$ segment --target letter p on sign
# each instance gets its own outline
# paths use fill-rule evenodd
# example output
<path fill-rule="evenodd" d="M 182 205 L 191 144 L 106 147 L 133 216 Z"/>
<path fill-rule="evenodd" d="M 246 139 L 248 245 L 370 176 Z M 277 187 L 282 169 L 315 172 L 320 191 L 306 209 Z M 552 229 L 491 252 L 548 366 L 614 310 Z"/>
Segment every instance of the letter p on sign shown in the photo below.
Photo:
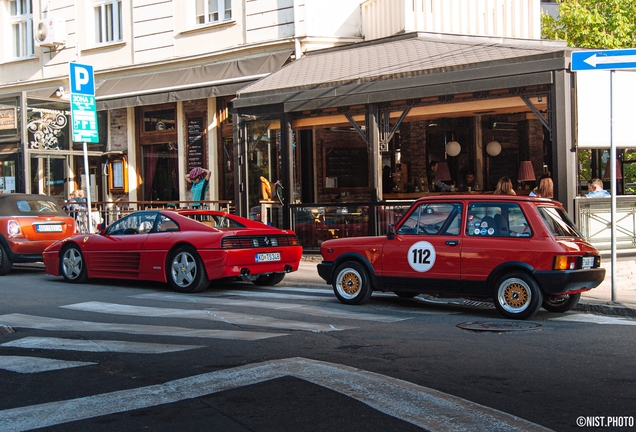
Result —
<path fill-rule="evenodd" d="M 70 63 L 70 81 L 71 93 L 76 94 L 89 95 L 93 96 L 95 92 L 94 85 L 93 67 L 89 65 L 85 65 L 74 63 Z"/>

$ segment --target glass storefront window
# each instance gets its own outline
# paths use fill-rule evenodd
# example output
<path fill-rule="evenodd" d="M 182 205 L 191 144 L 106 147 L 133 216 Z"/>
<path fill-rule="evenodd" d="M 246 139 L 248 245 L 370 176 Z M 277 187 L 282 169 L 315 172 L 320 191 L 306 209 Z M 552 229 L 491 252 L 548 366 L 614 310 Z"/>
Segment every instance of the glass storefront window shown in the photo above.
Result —
<path fill-rule="evenodd" d="M 176 143 L 163 143 L 161 144 L 145 145 L 141 147 L 142 151 L 142 166 L 144 182 L 141 188 L 143 193 L 143 200 L 148 201 L 170 201 L 179 199 L 178 180 L 179 167 L 178 160 L 178 153 Z"/>
<path fill-rule="evenodd" d="M 176 113 L 174 109 L 162 109 L 164 110 L 146 111 L 143 114 L 143 132 L 150 132 L 168 130 L 174 130 L 176 127 Z"/>

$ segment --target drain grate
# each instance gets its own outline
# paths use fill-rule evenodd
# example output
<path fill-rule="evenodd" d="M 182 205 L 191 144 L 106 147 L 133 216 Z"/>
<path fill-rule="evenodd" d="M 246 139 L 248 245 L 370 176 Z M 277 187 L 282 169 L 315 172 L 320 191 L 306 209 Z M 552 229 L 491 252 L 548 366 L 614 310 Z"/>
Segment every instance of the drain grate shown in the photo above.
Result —
<path fill-rule="evenodd" d="M 11 327 L 3 325 L 0 325 L 0 335 L 5 335 L 10 334 L 15 332 Z"/>
<path fill-rule="evenodd" d="M 542 325 L 536 323 L 512 321 L 471 321 L 473 322 L 468 322 L 457 324 L 457 327 L 468 330 L 479 331 L 503 332 L 522 331 L 528 331 L 541 329 Z"/>

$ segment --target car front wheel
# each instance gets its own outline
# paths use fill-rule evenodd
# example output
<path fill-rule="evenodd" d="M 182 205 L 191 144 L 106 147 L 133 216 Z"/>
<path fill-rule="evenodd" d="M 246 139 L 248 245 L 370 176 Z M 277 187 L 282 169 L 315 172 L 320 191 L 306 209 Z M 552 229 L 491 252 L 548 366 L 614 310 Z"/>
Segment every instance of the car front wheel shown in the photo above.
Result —
<path fill-rule="evenodd" d="M 512 319 L 525 319 L 530 317 L 535 314 L 540 307 L 543 301 L 542 294 L 535 280 L 530 276 L 521 272 L 512 272 L 505 275 L 499 279 L 495 286 L 493 298 L 496 308 L 504 317 Z"/>
<path fill-rule="evenodd" d="M 206 289 L 209 284 L 209 280 L 201 260 L 195 249 L 189 246 L 182 246 L 173 251 L 168 258 L 166 268 L 168 281 L 173 290 L 184 293 L 191 293 L 200 292 Z"/>
<path fill-rule="evenodd" d="M 567 295 L 551 295 L 544 297 L 542 307 L 548 311 L 562 313 L 570 310 L 575 307 L 578 303 L 580 299 L 580 292 L 579 294 Z"/>
<path fill-rule="evenodd" d="M 345 304 L 361 304 L 368 301 L 372 293 L 372 289 L 368 275 L 366 271 L 362 265 L 356 262 L 346 262 L 338 267 L 333 284 L 334 293 L 339 300 Z"/>
<path fill-rule="evenodd" d="M 60 272 L 65 280 L 65 281 L 73 283 L 81 283 L 87 281 L 87 273 L 84 259 L 79 247 L 72 245 L 65 248 L 61 253 L 59 262 Z"/>
<path fill-rule="evenodd" d="M 11 271 L 13 263 L 12 262 L 9 258 L 9 257 L 4 246 L 0 245 L 0 276 L 2 276 L 6 275 Z"/>
<path fill-rule="evenodd" d="M 285 278 L 285 273 L 270 273 L 272 274 L 261 275 L 252 281 L 255 285 L 262 286 L 273 286 L 281 282 Z"/>

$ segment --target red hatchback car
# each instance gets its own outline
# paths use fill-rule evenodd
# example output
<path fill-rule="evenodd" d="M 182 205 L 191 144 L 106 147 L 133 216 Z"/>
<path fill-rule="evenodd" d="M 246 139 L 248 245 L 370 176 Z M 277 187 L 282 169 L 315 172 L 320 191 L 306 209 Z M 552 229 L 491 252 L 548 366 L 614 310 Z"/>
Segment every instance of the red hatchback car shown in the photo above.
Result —
<path fill-rule="evenodd" d="M 74 234 L 76 226 L 74 218 L 68 216 L 57 204 L 55 199 L 48 196 L 32 194 L 9 193 L 11 194 L 0 194 L 0 276 L 8 274 L 11 270 L 14 263 L 25 263 L 42 261 L 42 253 L 46 247 L 59 240 Z"/>
<path fill-rule="evenodd" d="M 203 291 L 208 286 L 210 280 L 229 278 L 240 278 L 258 285 L 274 285 L 283 280 L 285 273 L 297 271 L 302 254 L 302 249 L 294 232 L 282 230 L 237 216 L 217 211 L 199 210 L 170 211 L 166 210 L 146 210 L 133 213 L 112 224 L 99 234 L 86 234 L 76 235 L 54 244 L 45 250 L 43 256 L 47 274 L 64 277 L 67 282 L 82 282 L 90 278 L 127 279 L 166 282 L 176 291 L 188 293 Z"/>
<path fill-rule="evenodd" d="M 600 253 L 585 240 L 570 219 L 561 204 L 554 200 L 515 196 L 491 195 L 450 195 L 422 198 L 416 201 L 386 236 L 336 239 L 321 244 L 323 262 L 317 266 L 319 274 L 333 289 L 338 299 L 345 304 L 358 304 L 367 301 L 374 290 L 395 292 L 398 296 L 408 298 L 423 293 L 452 297 L 491 298 L 499 312 L 507 318 L 524 319 L 533 315 L 542 306 L 548 311 L 565 312 L 578 304 L 580 293 L 598 286 L 605 278 L 605 269 L 600 267 Z"/>

